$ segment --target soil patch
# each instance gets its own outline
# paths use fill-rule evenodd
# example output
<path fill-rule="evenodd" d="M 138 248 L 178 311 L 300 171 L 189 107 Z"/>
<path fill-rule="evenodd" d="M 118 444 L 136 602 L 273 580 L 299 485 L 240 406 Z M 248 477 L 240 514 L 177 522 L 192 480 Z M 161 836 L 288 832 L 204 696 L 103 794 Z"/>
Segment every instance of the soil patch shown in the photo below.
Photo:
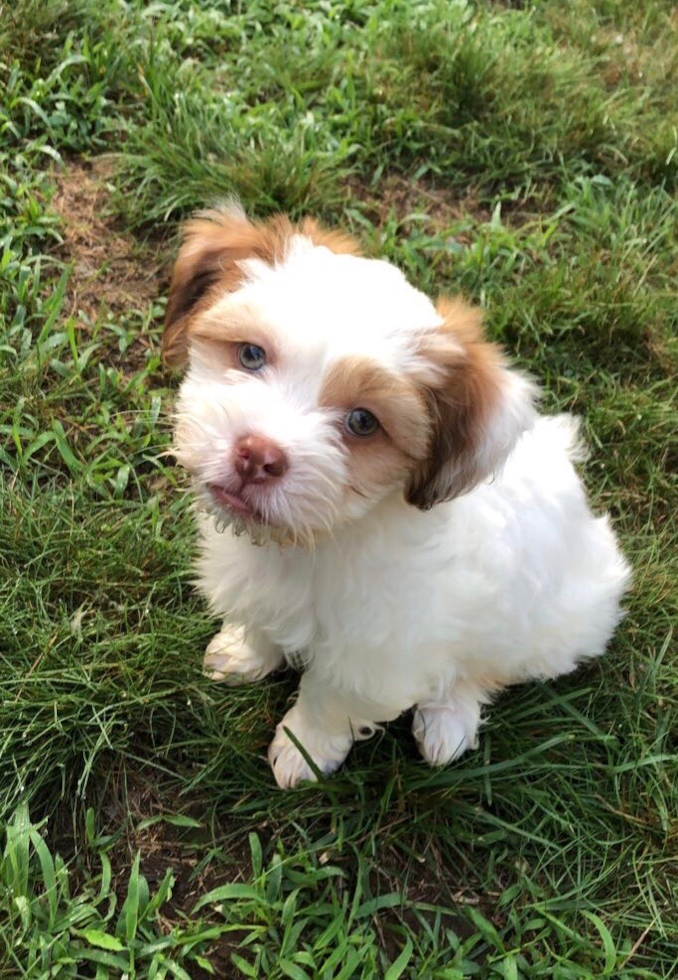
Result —
<path fill-rule="evenodd" d="M 57 251 L 60 259 L 73 265 L 67 289 L 67 314 L 78 318 L 80 327 L 86 328 L 107 312 L 114 315 L 144 308 L 161 293 L 166 275 L 166 263 L 159 249 L 140 243 L 121 227 L 119 220 L 111 211 L 112 190 L 108 183 L 112 167 L 104 157 L 90 161 L 69 159 L 63 168 L 52 172 L 56 190 L 50 206 L 61 219 L 63 240 Z"/>
<path fill-rule="evenodd" d="M 460 194 L 457 189 L 448 189 L 426 179 L 413 180 L 397 174 L 392 174 L 381 179 L 378 190 L 366 187 L 360 180 L 351 180 L 350 185 L 350 195 L 367 205 L 370 215 L 375 222 L 382 224 L 394 213 L 398 221 L 403 221 L 413 214 L 426 214 L 434 231 L 443 230 L 456 221 L 467 218 L 482 222 L 490 221 L 491 211 L 479 201 L 476 191 L 472 187 Z"/>

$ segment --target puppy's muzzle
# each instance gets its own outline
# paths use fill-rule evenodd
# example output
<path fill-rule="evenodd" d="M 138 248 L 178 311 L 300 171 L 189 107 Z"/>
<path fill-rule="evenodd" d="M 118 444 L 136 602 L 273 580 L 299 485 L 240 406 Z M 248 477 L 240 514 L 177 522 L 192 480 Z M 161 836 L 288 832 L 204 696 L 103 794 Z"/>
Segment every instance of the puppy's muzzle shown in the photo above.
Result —
<path fill-rule="evenodd" d="M 288 461 L 285 453 L 275 442 L 258 435 L 250 435 L 241 438 L 236 442 L 233 452 L 235 469 L 242 481 L 242 485 L 249 484 L 261 484 L 272 483 L 284 475 L 288 468 Z"/>

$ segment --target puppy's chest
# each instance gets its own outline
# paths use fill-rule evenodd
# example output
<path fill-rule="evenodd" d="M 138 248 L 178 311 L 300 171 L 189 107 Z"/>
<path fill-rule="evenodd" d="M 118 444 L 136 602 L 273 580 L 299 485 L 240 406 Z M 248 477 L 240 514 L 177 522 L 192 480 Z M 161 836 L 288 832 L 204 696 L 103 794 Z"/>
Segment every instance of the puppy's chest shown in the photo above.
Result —
<path fill-rule="evenodd" d="M 338 548 L 318 549 L 310 554 L 288 549 L 250 549 L 246 556 L 239 548 L 240 560 L 233 554 L 224 573 L 230 584 L 231 608 L 240 610 L 250 624 L 265 627 L 287 651 L 329 645 L 333 647 L 375 647 L 398 637 L 404 641 L 431 600 L 430 584 L 411 561 L 386 559 Z"/>
<path fill-rule="evenodd" d="M 288 575 L 284 589 L 297 593 L 288 608 L 297 609 L 290 624 L 295 634 L 299 635 L 302 629 L 306 636 L 304 646 L 312 648 L 315 656 L 326 650 L 333 655 L 397 645 L 410 648 L 415 640 L 418 625 L 434 601 L 431 585 L 412 563 L 404 560 L 372 559 L 359 551 L 347 553 L 337 549 L 316 552 L 309 564 L 301 564 Z"/>
<path fill-rule="evenodd" d="M 391 634 L 400 632 L 420 597 L 415 574 L 402 561 L 343 561 L 330 554 L 316 569 L 313 591 L 315 616 L 320 633 L 349 643 L 370 640 L 380 644 Z"/>

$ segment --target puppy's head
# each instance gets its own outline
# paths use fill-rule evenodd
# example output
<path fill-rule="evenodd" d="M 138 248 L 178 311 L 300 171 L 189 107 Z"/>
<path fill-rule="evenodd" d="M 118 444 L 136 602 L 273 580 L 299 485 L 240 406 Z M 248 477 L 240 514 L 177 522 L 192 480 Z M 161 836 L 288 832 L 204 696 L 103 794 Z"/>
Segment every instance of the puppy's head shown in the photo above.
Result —
<path fill-rule="evenodd" d="M 251 223 L 236 205 L 203 213 L 188 224 L 173 274 L 167 311 L 164 356 L 171 366 L 189 365 L 179 394 L 175 440 L 178 459 L 191 471 L 201 501 L 222 521 L 254 535 L 310 543 L 318 532 L 330 531 L 336 523 L 361 517 L 374 505 L 396 491 L 421 510 L 466 492 L 500 468 L 521 433 L 532 424 L 534 388 L 523 377 L 507 368 L 497 347 L 483 341 L 480 314 L 459 300 L 432 303 L 388 263 L 362 257 L 355 242 L 340 233 L 326 231 L 309 219 L 296 227 L 281 215 L 261 224 Z"/>

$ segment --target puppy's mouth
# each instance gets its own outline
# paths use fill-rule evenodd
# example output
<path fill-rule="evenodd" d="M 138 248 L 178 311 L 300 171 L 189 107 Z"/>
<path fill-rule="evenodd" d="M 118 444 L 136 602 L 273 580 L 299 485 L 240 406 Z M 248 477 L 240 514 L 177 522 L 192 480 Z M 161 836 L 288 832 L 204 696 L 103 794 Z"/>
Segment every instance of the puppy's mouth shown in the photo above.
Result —
<path fill-rule="evenodd" d="M 242 495 L 217 484 L 206 484 L 212 500 L 222 509 L 227 510 L 230 514 L 243 520 L 255 521 L 259 523 L 265 523 L 264 517 L 251 502 L 246 500 Z"/>

